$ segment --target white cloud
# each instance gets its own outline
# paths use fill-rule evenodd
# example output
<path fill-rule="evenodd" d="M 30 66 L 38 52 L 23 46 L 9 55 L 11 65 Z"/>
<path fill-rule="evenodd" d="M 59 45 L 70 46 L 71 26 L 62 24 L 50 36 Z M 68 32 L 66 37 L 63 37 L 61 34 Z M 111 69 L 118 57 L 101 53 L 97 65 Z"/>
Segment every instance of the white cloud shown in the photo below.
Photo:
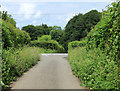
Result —
<path fill-rule="evenodd" d="M 37 11 L 34 17 L 35 18 L 39 18 L 41 16 L 41 12 L 39 11 Z"/>
<path fill-rule="evenodd" d="M 19 27 L 18 23 L 17 25 L 16 23 L 16 27 Z"/>
<path fill-rule="evenodd" d="M 1 0 L 1 2 L 109 2 L 114 1 L 116 0 Z"/>
<path fill-rule="evenodd" d="M 20 8 L 18 12 L 18 14 L 23 15 L 24 15 L 25 20 L 26 19 L 30 19 L 33 14 L 34 14 L 35 8 L 35 4 L 33 4 L 27 3 L 29 4 L 25 3 L 21 3 L 23 4 L 20 4 Z"/>
<path fill-rule="evenodd" d="M 32 24 L 36 24 L 38 22 L 35 20 L 33 20 Z"/>

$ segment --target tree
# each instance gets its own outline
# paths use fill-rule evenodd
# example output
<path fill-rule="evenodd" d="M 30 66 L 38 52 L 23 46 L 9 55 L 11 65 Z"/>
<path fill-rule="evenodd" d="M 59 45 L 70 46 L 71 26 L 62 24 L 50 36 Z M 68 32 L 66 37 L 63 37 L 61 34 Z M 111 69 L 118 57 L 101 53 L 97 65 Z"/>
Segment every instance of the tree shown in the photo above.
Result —
<path fill-rule="evenodd" d="M 31 38 L 31 40 L 37 40 L 37 37 L 40 37 L 44 35 L 49 35 L 51 30 L 53 29 L 50 25 L 50 27 L 45 24 L 43 24 L 38 26 L 30 25 L 29 25 L 22 27 L 22 31 L 23 30 L 29 33 Z"/>
<path fill-rule="evenodd" d="M 64 47 L 65 47 L 66 51 L 67 50 L 67 46 L 66 46 L 69 42 L 77 40 L 79 41 L 83 38 L 90 32 L 91 28 L 95 26 L 100 20 L 102 15 L 101 14 L 101 13 L 96 10 L 91 10 L 91 11 L 83 15 L 84 14 L 79 14 L 74 16 L 67 24 L 65 28 L 65 32 L 64 37 L 66 39 L 64 39 L 66 43 Z"/>
<path fill-rule="evenodd" d="M 61 27 L 55 26 L 54 25 L 53 30 L 50 31 L 50 34 L 52 39 L 57 41 L 58 42 L 62 41 L 61 40 L 61 38 L 63 34 L 63 30 L 61 30 Z"/>
<path fill-rule="evenodd" d="M 3 11 L 2 15 L 2 19 L 5 20 L 7 19 L 7 11 Z"/>
<path fill-rule="evenodd" d="M 36 29 L 34 25 L 30 25 L 22 27 L 22 31 L 23 30 L 29 33 L 30 34 L 31 40 L 33 40 L 37 39 L 37 35 L 35 33 Z"/>

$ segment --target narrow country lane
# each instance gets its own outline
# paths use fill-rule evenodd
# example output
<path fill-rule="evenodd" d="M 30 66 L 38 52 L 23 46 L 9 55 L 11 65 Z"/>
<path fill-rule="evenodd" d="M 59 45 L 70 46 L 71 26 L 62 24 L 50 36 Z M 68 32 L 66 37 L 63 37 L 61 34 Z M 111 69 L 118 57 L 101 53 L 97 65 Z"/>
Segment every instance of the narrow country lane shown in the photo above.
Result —
<path fill-rule="evenodd" d="M 80 83 L 78 79 L 73 75 L 72 76 L 72 72 L 68 61 L 67 60 L 67 54 L 41 54 L 40 60 L 37 65 L 32 68 L 27 72 L 23 74 L 24 75 L 17 80 L 19 81 L 14 82 L 12 86 L 12 89 L 85 89 L 84 87 L 80 86 Z"/>

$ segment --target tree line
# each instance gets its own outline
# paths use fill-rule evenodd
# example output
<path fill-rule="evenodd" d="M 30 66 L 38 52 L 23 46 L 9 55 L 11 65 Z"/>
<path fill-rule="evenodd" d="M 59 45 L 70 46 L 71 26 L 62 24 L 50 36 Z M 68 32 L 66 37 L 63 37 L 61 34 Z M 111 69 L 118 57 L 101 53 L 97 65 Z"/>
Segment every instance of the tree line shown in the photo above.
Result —
<path fill-rule="evenodd" d="M 72 19 L 71 18 L 68 22 L 64 29 L 63 29 L 59 26 L 47 26 L 47 24 L 43 24 L 38 26 L 31 25 L 23 26 L 22 29 L 23 30 L 29 33 L 30 36 L 32 41 L 35 40 L 37 40 L 37 38 L 42 36 L 45 35 L 51 35 L 51 37 L 54 41 L 55 40 L 65 48 L 65 49 L 67 53 L 68 47 L 68 43 L 72 41 L 78 40 L 78 41 L 85 37 L 90 31 L 92 27 L 93 28 L 100 20 L 102 15 L 100 11 L 99 13 L 97 10 L 93 10 L 89 11 L 89 12 L 85 14 L 81 14 L 81 13 L 77 15 L 75 15 Z"/>

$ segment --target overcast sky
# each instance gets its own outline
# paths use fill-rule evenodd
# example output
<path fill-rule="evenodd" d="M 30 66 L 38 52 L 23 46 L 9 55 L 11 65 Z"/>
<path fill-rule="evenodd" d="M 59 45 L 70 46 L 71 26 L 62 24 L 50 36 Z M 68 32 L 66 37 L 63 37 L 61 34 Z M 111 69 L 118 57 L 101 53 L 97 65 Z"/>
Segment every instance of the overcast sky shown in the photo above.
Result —
<path fill-rule="evenodd" d="M 71 18 L 75 15 L 79 13 L 85 13 L 90 11 L 91 10 L 97 10 L 101 12 L 103 8 L 104 10 L 106 6 L 112 2 L 110 1 L 115 1 L 113 0 L 0 0 L 1 8 L 1 10 L 7 10 L 9 14 L 13 15 L 12 16 L 15 20 L 17 24 L 17 27 L 22 28 L 20 27 L 25 26 L 29 24 L 37 25 L 46 24 L 49 26 L 55 26 L 53 25 L 61 26 L 63 29 L 67 23 L 70 19 Z"/>

